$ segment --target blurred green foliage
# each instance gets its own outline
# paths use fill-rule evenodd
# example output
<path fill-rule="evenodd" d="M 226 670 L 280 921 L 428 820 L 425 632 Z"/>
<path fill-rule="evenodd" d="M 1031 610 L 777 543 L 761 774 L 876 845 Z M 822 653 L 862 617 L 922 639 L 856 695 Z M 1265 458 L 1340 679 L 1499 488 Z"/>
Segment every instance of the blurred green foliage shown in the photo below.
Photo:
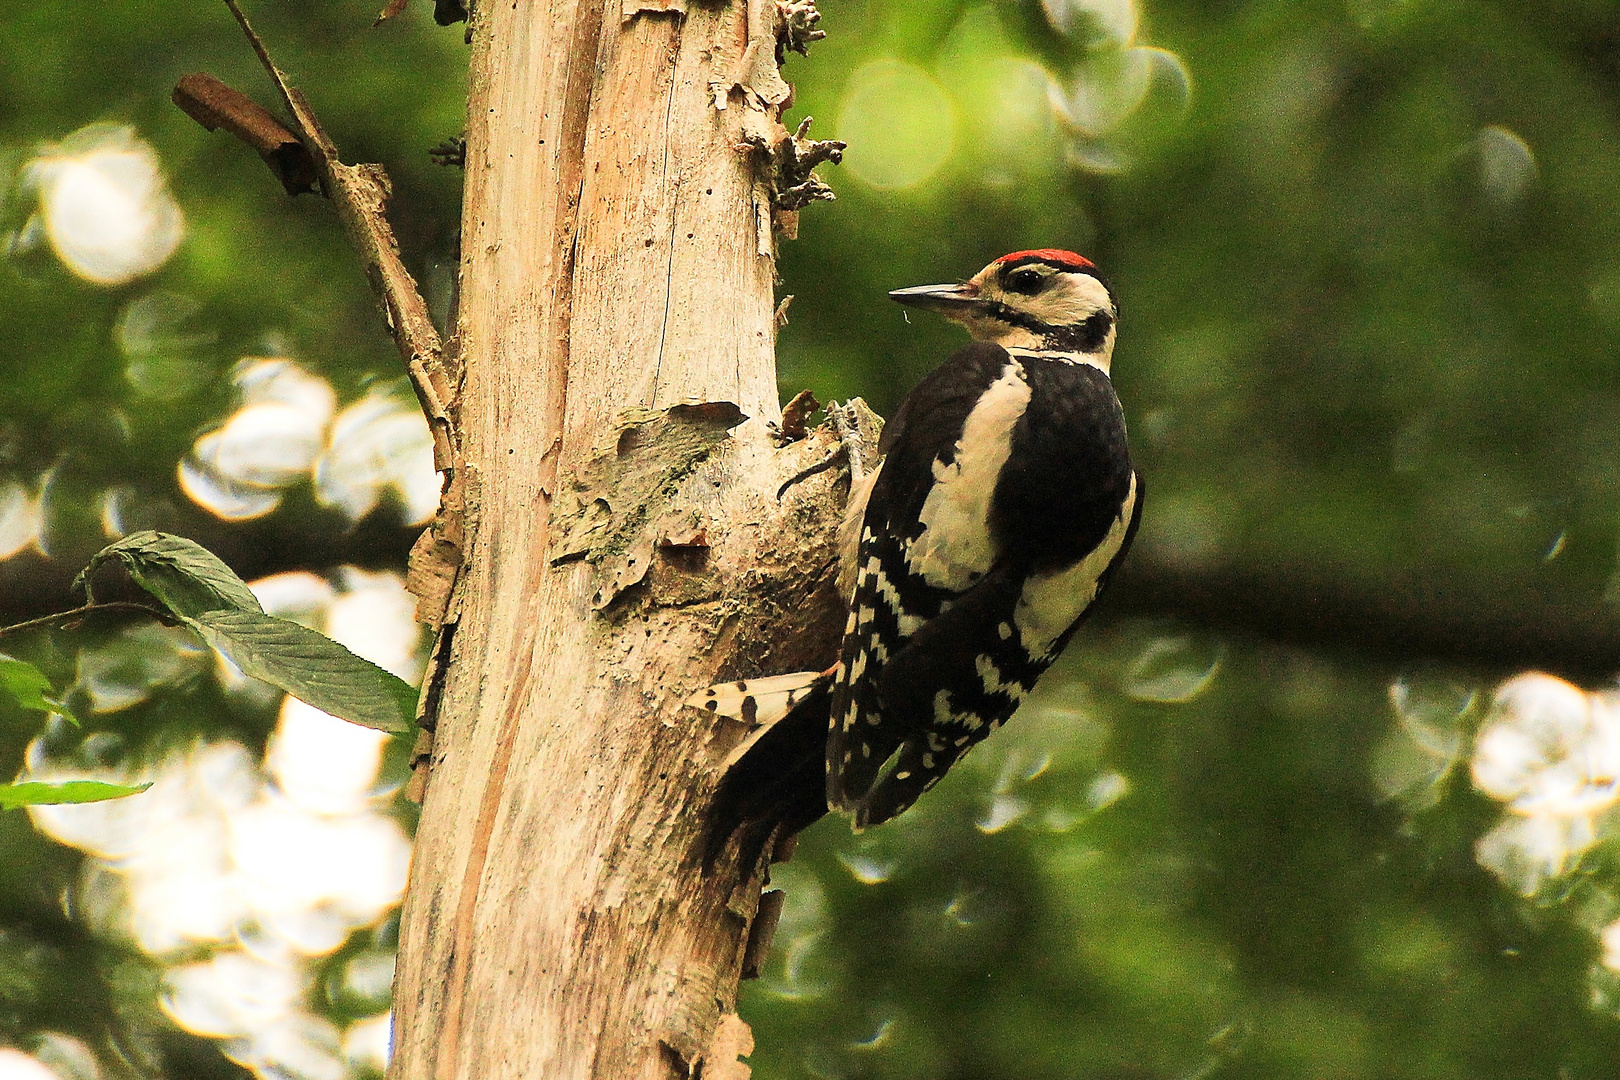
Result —
<path fill-rule="evenodd" d="M 1334 596 L 1535 596 L 1588 617 L 1614 615 L 1620 450 L 1620 3 L 1451 0 L 822 0 L 826 38 L 786 67 L 818 135 L 851 140 L 846 166 L 821 170 L 839 201 L 810 208 L 779 263 L 792 320 L 778 343 L 783 390 L 865 396 L 882 412 L 959 340 L 957 330 L 891 306 L 886 289 L 967 276 L 1006 250 L 1057 245 L 1093 256 L 1120 294 L 1124 315 L 1115 372 L 1149 495 L 1136 561 L 1197 579 L 1234 570 L 1308 608 Z M 1620 976 L 1606 930 L 1620 914 L 1611 802 L 1557 819 L 1568 832 L 1545 873 L 1514 877 L 1481 844 L 1514 815 L 1469 778 L 1500 659 L 1470 669 L 1377 647 L 1322 650 L 1276 634 L 1242 638 L 1170 611 L 1161 619 L 1097 618 L 1026 710 L 905 818 L 860 836 L 826 820 L 774 874 L 789 897 L 775 952 L 742 1006 L 757 1035 L 756 1076 L 977 1080 L 1274 1077 L 1603 1080 L 1620 1074 Z M 403 563 L 392 506 L 354 527 L 300 489 L 270 517 L 222 530 L 176 486 L 176 462 L 232 408 L 231 370 L 241 356 L 289 356 L 331 382 L 344 402 L 398 381 L 397 358 L 327 206 L 284 196 L 259 161 L 167 103 L 178 77 L 203 69 L 268 101 L 261 75 L 222 6 L 151 0 L 76 11 L 14 3 L 0 18 L 0 310 L 0 480 L 43 495 L 41 547 L 0 563 L 0 602 L 30 613 L 104 542 L 105 491 L 119 488 L 127 526 L 205 532 L 269 569 Z M 158 1008 L 164 968 L 83 907 L 91 860 L 40 835 L 20 813 L 0 813 L 0 1039 L 51 1060 L 50 1033 L 82 1039 L 106 1075 L 241 1076 L 214 1040 L 181 1032 Z M 462 128 L 464 45 L 421 4 L 374 30 L 375 1 L 256 3 L 251 14 L 350 161 L 382 161 L 395 183 L 394 219 L 411 265 L 442 313 L 453 265 L 460 176 L 429 164 L 427 150 Z M 228 695 L 169 640 L 100 629 L 93 649 L 41 638 L 30 654 L 86 725 L 49 728 L 44 748 L 95 765 L 150 759 L 203 733 L 261 748 L 274 720 L 266 704 Z M 26 163 L 91 123 L 127 125 L 155 150 L 186 223 L 185 239 L 158 272 L 111 287 L 82 281 L 31 233 Z M 342 1025 L 375 1012 L 387 922 L 319 961 L 309 1007 Z M 38 720 L 1 701 L 0 778 L 17 774 Z M 146 690 L 117 710 L 83 689 L 115 666 Z M 1394 631 L 1434 615 L 1421 601 L 1393 609 Z"/>

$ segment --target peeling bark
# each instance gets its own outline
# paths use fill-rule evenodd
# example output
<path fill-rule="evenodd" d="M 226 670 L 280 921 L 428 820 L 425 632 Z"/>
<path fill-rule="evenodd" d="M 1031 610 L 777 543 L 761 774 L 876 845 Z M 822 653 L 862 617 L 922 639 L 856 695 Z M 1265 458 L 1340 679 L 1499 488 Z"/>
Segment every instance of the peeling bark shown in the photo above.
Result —
<path fill-rule="evenodd" d="M 841 445 L 829 427 L 777 447 L 772 192 L 749 131 L 781 145 L 780 107 L 732 81 L 724 96 L 742 108 L 715 109 L 715 85 L 760 66 L 758 26 L 814 28 L 803 3 L 625 3 L 621 0 L 522 0 L 478 8 L 467 136 L 457 422 L 466 486 L 459 492 L 467 525 L 436 657 L 443 680 L 429 691 L 438 723 L 402 927 L 391 1076 L 399 1080 L 746 1077 L 751 1037 L 734 1009 L 767 861 L 729 848 L 706 870 L 701 852 L 719 765 L 747 733 L 738 723 L 680 706 L 694 689 L 721 678 L 828 665 L 843 624 L 833 544 L 848 479 L 832 468 L 777 490 Z"/>

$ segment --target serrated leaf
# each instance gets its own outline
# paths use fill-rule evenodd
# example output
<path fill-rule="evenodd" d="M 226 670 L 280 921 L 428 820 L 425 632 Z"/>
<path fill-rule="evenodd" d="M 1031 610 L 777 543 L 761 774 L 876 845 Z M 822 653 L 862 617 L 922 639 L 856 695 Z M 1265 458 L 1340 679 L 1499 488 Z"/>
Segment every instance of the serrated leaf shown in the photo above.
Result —
<path fill-rule="evenodd" d="M 214 610 L 188 617 L 184 620 L 246 674 L 262 680 L 327 713 L 363 726 L 394 733 L 413 729 L 418 691 L 405 681 L 353 653 L 335 641 L 297 623 L 256 612 L 236 610 Z"/>
<path fill-rule="evenodd" d="M 76 725 L 80 722 L 58 701 L 46 693 L 52 689 L 49 679 L 33 665 L 21 660 L 0 654 L 0 690 L 7 694 L 22 708 L 60 714 Z"/>
<path fill-rule="evenodd" d="M 97 802 L 126 797 L 146 791 L 152 784 L 146 783 L 130 786 L 94 781 L 70 781 L 61 783 L 26 782 L 0 785 L 0 809 L 10 809 L 31 805 L 71 804 Z"/>
<path fill-rule="evenodd" d="M 219 558 L 190 539 L 146 529 L 127 536 L 97 553 L 74 583 L 85 588 L 87 600 L 93 600 L 88 583 L 97 568 L 114 559 L 123 562 L 133 579 L 176 615 L 187 618 L 215 610 L 242 610 L 262 613 L 262 607 L 247 585 Z"/>

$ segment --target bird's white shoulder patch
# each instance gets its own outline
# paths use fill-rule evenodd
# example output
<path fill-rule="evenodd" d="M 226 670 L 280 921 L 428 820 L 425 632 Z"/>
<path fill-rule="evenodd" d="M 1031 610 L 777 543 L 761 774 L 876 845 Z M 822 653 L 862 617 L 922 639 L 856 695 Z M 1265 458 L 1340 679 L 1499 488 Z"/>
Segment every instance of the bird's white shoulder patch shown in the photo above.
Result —
<path fill-rule="evenodd" d="M 1079 618 L 1095 599 L 1100 579 L 1124 543 L 1135 508 L 1137 489 L 1134 473 L 1118 516 L 1107 534 L 1097 548 L 1070 566 L 1050 573 L 1031 575 L 1025 582 L 1015 607 L 1013 621 L 1017 628 L 1023 648 L 1032 657 L 1046 657 L 1058 638 Z"/>
<path fill-rule="evenodd" d="M 924 530 L 905 553 L 911 570 L 933 586 L 961 593 L 988 571 L 996 558 L 989 527 L 989 510 L 997 479 L 1010 454 L 1013 429 L 1030 402 L 1031 390 L 1019 361 L 1010 361 L 972 409 L 956 444 L 954 460 L 950 465 L 937 460 L 933 467 L 934 483 L 918 516 Z"/>

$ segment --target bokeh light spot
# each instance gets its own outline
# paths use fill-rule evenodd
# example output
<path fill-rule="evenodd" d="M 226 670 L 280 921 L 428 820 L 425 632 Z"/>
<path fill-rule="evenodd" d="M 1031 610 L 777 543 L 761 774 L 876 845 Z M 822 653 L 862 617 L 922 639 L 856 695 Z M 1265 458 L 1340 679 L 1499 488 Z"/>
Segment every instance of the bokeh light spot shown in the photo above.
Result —
<path fill-rule="evenodd" d="M 55 1072 L 36 1059 L 15 1049 L 7 1047 L 0 1047 L 0 1080 L 59 1080 Z"/>
<path fill-rule="evenodd" d="M 81 648 L 78 653 L 74 689 L 88 697 L 94 711 L 100 713 L 116 712 L 145 701 L 160 688 L 177 685 L 197 675 L 206 668 L 208 654 L 191 632 L 183 628 L 144 623 L 131 626 L 109 639 Z"/>
<path fill-rule="evenodd" d="M 43 150 L 24 170 L 24 185 L 37 191 L 44 231 L 59 259 L 75 274 L 96 284 L 116 285 L 153 272 L 170 258 L 184 236 L 184 216 L 169 190 L 156 152 L 128 126 L 96 123 L 78 131 L 59 144 Z"/>
<path fill-rule="evenodd" d="M 1476 789 L 1506 804 L 1510 813 L 1475 846 L 1478 862 L 1525 895 L 1533 894 L 1546 879 L 1565 873 L 1573 859 L 1610 830 L 1608 811 L 1620 801 L 1620 694 L 1590 694 L 1552 675 L 1532 672 L 1517 677 L 1500 686 L 1475 743 L 1471 772 Z"/>
<path fill-rule="evenodd" d="M 32 493 L 20 482 L 12 480 L 0 483 L 0 560 L 7 559 L 32 546 L 37 546 L 42 526 L 41 502 L 37 494 Z"/>
<path fill-rule="evenodd" d="M 917 186 L 931 177 L 949 158 L 955 145 L 955 107 L 949 94 L 928 72 L 910 63 L 886 58 L 868 63 L 852 73 L 839 112 L 839 137 L 852 146 L 844 165 L 872 187 L 883 189 L 903 189 Z"/>
<path fill-rule="evenodd" d="M 1486 196 L 1497 207 L 1505 208 L 1521 200 L 1538 181 L 1539 172 L 1534 153 L 1522 137 L 1504 126 L 1490 125 L 1481 129 L 1474 144 L 1478 162 L 1480 185 Z"/>
<path fill-rule="evenodd" d="M 201 304 L 194 298 L 166 290 L 158 290 L 135 299 L 125 306 L 114 328 L 114 339 L 125 358 L 125 375 L 132 387 L 143 397 L 161 401 L 177 400 L 196 391 L 212 376 L 213 368 L 207 357 L 198 353 L 217 340 L 217 333 L 187 328 L 201 310 Z"/>
<path fill-rule="evenodd" d="M 194 456 L 182 460 L 177 467 L 177 482 L 188 498 L 223 520 L 232 521 L 250 520 L 270 513 L 280 505 L 281 495 L 277 490 L 260 488 L 230 480 L 211 467 L 207 461 Z"/>
<path fill-rule="evenodd" d="M 1620 721 L 1609 702 L 1552 676 L 1532 672 L 1513 679 L 1498 690 L 1490 713 L 1478 737 L 1472 769 L 1475 786 L 1521 813 L 1567 816 L 1603 810 L 1620 798 Z"/>
<path fill-rule="evenodd" d="M 69 901 L 105 934 L 129 939 L 165 969 L 163 1008 L 176 1025 L 219 1041 L 221 1052 L 266 1080 L 336 1080 L 387 1064 L 388 1015 L 355 1018 L 345 1030 L 312 1010 L 321 960 L 363 933 L 368 945 L 328 972 L 342 982 L 346 1008 L 378 1013 L 387 1008 L 393 961 L 374 928 L 401 902 L 412 846 L 377 781 L 386 735 L 345 723 L 287 697 L 262 764 L 238 742 L 199 742 L 157 760 L 127 761 L 122 740 L 53 721 L 28 749 L 25 779 L 49 781 L 85 776 L 117 782 L 154 781 L 140 797 L 87 805 L 30 807 L 29 813 L 42 833 L 92 855 Z M 280 574 L 249 585 L 269 612 L 296 618 L 412 679 L 421 671 L 420 632 L 401 575 L 343 567 L 332 584 L 304 571 Z M 128 642 L 81 651 L 81 670 L 103 678 L 104 686 L 81 674 L 81 689 L 103 704 L 128 704 L 176 675 L 158 662 L 161 645 L 192 676 L 208 669 L 208 655 L 163 639 L 127 658 Z M 223 682 L 238 693 L 251 682 L 219 662 Z M 100 674 L 115 667 L 120 677 L 109 681 Z"/>
<path fill-rule="evenodd" d="M 352 1066 L 368 1069 L 379 1073 L 385 1071 L 390 1059 L 392 1036 L 392 1015 L 386 1014 L 360 1021 L 350 1026 L 344 1036 L 342 1046 L 344 1056 Z"/>
<path fill-rule="evenodd" d="M 432 437 L 417 405 L 387 395 L 374 393 L 343 410 L 333 422 L 329 447 L 315 470 L 316 496 L 321 503 L 341 509 L 351 520 L 358 520 L 375 508 L 385 491 L 393 490 L 402 502 L 406 523 L 419 524 L 431 517 L 438 505 L 440 492 L 438 475 L 434 468 Z"/>
<path fill-rule="evenodd" d="M 1221 668 L 1222 649 L 1219 643 L 1199 641 L 1187 635 L 1173 635 L 1154 639 L 1134 658 L 1122 675 L 1122 690 L 1129 696 L 1138 700 L 1172 704 L 1186 703 L 1201 695 L 1212 685 Z"/>
<path fill-rule="evenodd" d="M 1068 37 L 1080 36 L 1084 40 L 1102 39 L 1121 45 L 1127 44 L 1135 38 L 1140 16 L 1133 0 L 1041 0 L 1043 10 L 1054 29 Z"/>
<path fill-rule="evenodd" d="M 888 881 L 895 869 L 895 863 L 891 860 L 886 860 L 866 855 L 844 852 L 839 852 L 836 857 L 856 881 L 868 885 L 879 884 Z"/>
<path fill-rule="evenodd" d="M 246 520 L 276 510 L 286 488 L 313 478 L 317 502 L 340 510 L 353 522 L 372 512 L 388 492 L 395 494 L 407 524 L 425 523 L 437 509 L 440 490 L 430 431 L 415 403 L 376 391 L 336 413 L 336 393 L 326 380 L 285 359 L 245 358 L 234 374 L 241 404 L 221 425 L 200 437 L 176 471 L 182 488 L 193 501 L 225 520 Z"/>

